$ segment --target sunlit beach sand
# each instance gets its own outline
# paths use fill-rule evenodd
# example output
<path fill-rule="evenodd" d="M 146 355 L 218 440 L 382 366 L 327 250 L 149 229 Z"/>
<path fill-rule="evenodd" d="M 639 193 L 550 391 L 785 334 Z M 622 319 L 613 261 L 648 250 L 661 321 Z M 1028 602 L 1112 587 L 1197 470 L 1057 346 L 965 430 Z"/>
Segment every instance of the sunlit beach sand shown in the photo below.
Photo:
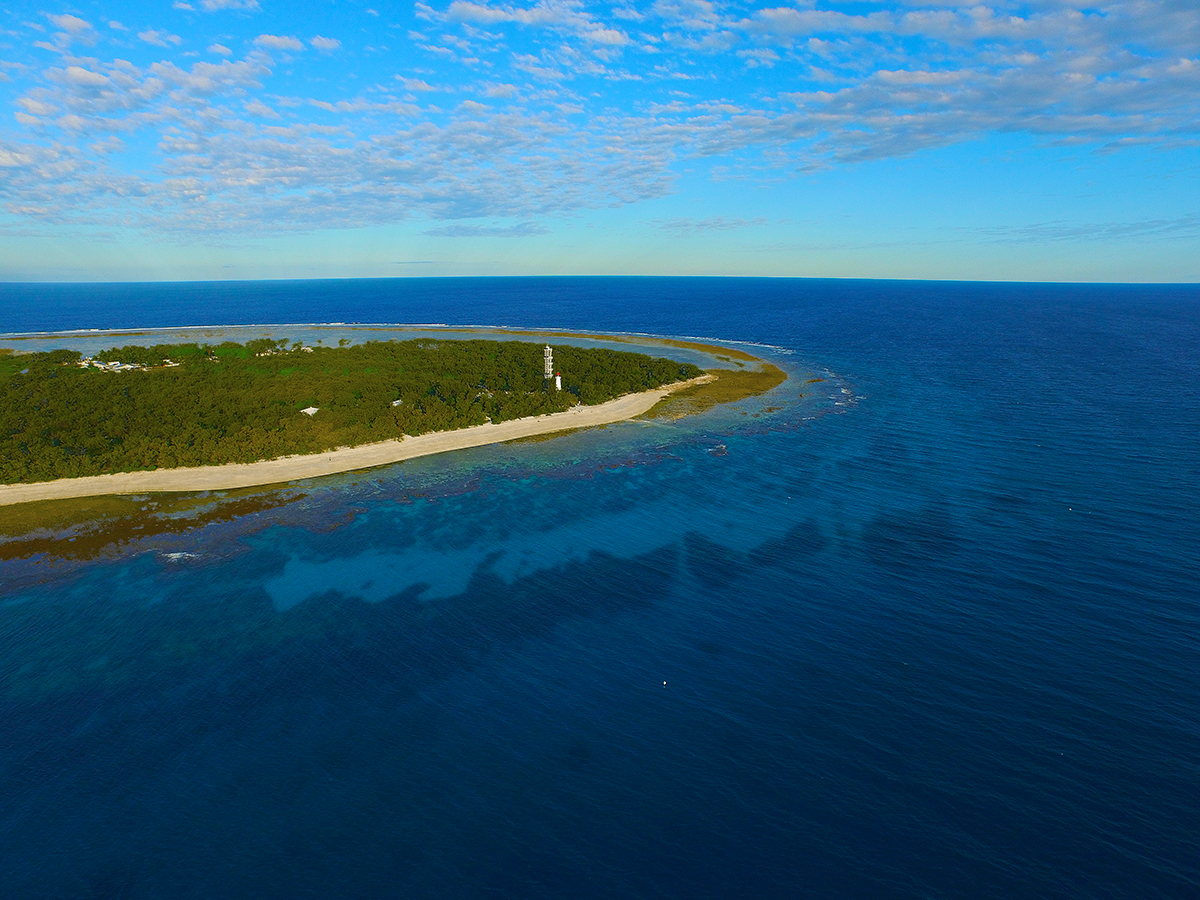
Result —
<path fill-rule="evenodd" d="M 110 494 L 223 490 L 276 484 L 392 464 L 412 458 L 582 428 L 612 424 L 646 413 L 668 394 L 713 380 L 711 374 L 652 390 L 631 394 L 594 406 L 578 405 L 564 412 L 493 423 L 310 454 L 296 455 L 251 463 L 165 469 L 59 479 L 46 482 L 0 486 L 0 505 L 55 499 L 77 498 Z"/>

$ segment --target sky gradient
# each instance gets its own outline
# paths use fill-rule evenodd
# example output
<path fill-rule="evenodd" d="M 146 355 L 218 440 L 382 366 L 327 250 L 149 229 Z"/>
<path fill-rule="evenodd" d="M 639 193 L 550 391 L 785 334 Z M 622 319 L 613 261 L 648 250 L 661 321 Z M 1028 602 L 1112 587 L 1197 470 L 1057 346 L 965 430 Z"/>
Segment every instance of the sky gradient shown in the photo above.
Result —
<path fill-rule="evenodd" d="M 506 274 L 706 274 L 1063 281 L 1200 281 L 1200 5 L 1193 0 L 1050 0 L 970 4 L 948 1 L 733 3 L 675 0 L 613 4 L 573 2 L 290 2 L 259 0 L 80 2 L 40 7 L 27 1 L 0 6 L 0 280 L 136 280 Z"/>

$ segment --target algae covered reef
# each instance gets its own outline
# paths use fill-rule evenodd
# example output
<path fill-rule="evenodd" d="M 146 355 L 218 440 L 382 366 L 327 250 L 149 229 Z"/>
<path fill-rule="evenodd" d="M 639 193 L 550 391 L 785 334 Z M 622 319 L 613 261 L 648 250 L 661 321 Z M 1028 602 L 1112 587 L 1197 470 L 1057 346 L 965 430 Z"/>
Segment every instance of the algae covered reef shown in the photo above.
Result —
<path fill-rule="evenodd" d="M 708 374 L 714 376 L 712 381 L 685 388 L 666 397 L 647 413 L 646 417 L 672 419 L 705 412 L 721 404 L 732 403 L 766 393 L 784 382 L 787 378 L 786 373 L 770 363 L 760 362 L 757 369 L 710 369 Z"/>

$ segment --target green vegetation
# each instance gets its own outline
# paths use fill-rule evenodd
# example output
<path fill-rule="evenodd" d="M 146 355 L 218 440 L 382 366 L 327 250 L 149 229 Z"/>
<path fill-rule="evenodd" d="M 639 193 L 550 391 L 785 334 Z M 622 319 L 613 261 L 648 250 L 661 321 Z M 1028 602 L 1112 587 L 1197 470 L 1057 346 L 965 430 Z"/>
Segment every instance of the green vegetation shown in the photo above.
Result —
<path fill-rule="evenodd" d="M 61 559 L 87 560 L 101 557 L 132 541 L 145 538 L 185 534 L 215 522 L 228 521 L 247 514 L 281 507 L 295 501 L 304 495 L 250 488 L 222 493 L 218 496 L 191 494 L 158 494 L 151 496 L 109 496 L 40 501 L 18 505 L 0 506 L 0 561 L 27 559 L 40 554 L 52 554 Z"/>
<path fill-rule="evenodd" d="M 707 374 L 715 376 L 714 380 L 686 388 L 669 395 L 657 404 L 645 415 L 652 418 L 668 418 L 672 419 L 704 412 L 719 404 L 734 402 L 765 393 L 783 382 L 788 375 L 774 365 L 762 362 L 757 370 L 728 370 L 718 369 L 710 370 Z"/>
<path fill-rule="evenodd" d="M 115 372 L 80 366 L 76 351 L 0 355 L 0 483 L 28 482 L 123 471 L 253 461 L 511 419 L 565 410 L 578 401 L 588 405 L 700 375 L 696 366 L 630 352 L 554 346 L 554 368 L 564 374 L 561 393 L 544 381 L 542 344 L 484 340 L 424 340 L 371 342 L 355 346 L 304 348 L 264 339 L 246 344 L 129 346 L 98 353 L 96 361 L 138 365 L 146 368 Z"/>

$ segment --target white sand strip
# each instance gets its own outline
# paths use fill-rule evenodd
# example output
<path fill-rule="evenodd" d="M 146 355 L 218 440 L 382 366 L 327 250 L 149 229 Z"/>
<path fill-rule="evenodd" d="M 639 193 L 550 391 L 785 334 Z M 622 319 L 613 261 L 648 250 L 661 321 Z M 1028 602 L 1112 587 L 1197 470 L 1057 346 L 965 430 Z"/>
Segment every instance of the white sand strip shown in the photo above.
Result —
<path fill-rule="evenodd" d="M 415 436 L 313 454 L 296 455 L 252 463 L 166 469 L 68 478 L 29 484 L 0 485 L 0 505 L 51 499 L 61 499 L 103 495 L 222 490 L 276 484 L 386 465 L 412 458 L 566 430 L 610 424 L 645 413 L 670 392 L 713 379 L 710 375 L 652 390 L 628 395 L 594 406 L 577 406 L 562 412 Z"/>

